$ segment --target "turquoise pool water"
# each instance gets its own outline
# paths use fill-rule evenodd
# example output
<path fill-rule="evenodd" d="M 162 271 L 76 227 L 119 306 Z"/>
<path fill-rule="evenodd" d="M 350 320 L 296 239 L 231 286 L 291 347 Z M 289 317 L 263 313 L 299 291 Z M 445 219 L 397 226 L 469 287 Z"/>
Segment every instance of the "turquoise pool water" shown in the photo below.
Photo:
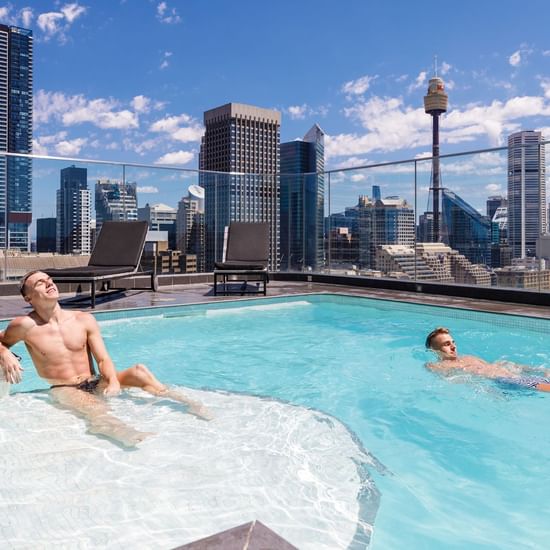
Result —
<path fill-rule="evenodd" d="M 340 296 L 316 296 L 151 310 L 116 319 L 116 314 L 98 314 L 106 344 L 119 369 L 143 361 L 164 381 L 200 390 L 222 390 L 234 398 L 231 412 L 238 419 L 239 399 L 248 396 L 266 396 L 297 407 L 296 411 L 316 410 L 342 422 L 372 460 L 361 463 L 381 498 L 366 498 L 356 513 L 374 525 L 370 548 L 546 548 L 550 539 L 550 440 L 547 427 L 550 416 L 550 395 L 532 391 L 507 389 L 490 382 L 464 376 L 444 380 L 423 368 L 430 355 L 423 348 L 424 335 L 437 325 L 450 327 L 462 353 L 478 355 L 490 361 L 503 359 L 550 369 L 550 343 L 548 339 L 548 321 Z M 29 390 L 44 386 L 29 373 L 22 389 Z M 364 547 L 369 537 L 353 537 L 347 542 L 354 548 Z M 223 403 L 215 413 L 223 417 Z M 274 432 L 283 426 L 274 424 Z"/>

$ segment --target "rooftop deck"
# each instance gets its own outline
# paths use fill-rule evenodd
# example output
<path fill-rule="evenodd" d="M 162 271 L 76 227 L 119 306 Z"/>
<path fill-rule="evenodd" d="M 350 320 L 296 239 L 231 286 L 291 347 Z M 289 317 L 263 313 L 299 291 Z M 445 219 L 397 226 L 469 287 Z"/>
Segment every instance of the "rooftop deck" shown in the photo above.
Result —
<path fill-rule="evenodd" d="M 279 296 L 318 293 L 337 293 L 374 298 L 440 306 L 449 306 L 480 311 L 531 316 L 550 319 L 550 307 L 540 306 L 420 293 L 394 290 L 366 288 L 333 284 L 281 281 L 271 281 L 268 286 L 268 296 Z M 161 286 L 158 292 L 138 289 L 128 290 L 118 294 L 98 299 L 95 311 L 100 311 L 162 306 L 208 303 L 232 300 L 242 300 L 257 299 L 252 295 L 242 296 L 237 295 L 225 296 L 214 296 L 211 283 Z M 8 319 L 30 312 L 30 307 L 18 296 L 0 296 L 0 319 Z M 75 293 L 62 294 L 62 306 L 76 309 L 90 310 L 89 299 L 80 303 L 71 301 Z"/>

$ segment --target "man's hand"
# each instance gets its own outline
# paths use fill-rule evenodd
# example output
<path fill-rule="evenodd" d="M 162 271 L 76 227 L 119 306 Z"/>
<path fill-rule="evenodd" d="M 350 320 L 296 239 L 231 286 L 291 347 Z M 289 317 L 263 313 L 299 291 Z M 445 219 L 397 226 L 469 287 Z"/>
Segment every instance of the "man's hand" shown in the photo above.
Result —
<path fill-rule="evenodd" d="M 22 368 L 16 355 L 13 354 L 9 349 L 3 348 L 0 352 L 0 366 L 3 370 L 4 376 L 7 382 L 15 384 L 20 383 L 22 379 L 22 373 L 24 369 Z"/>
<path fill-rule="evenodd" d="M 103 394 L 105 396 L 115 396 L 120 394 L 121 388 L 119 383 L 117 379 L 116 378 L 113 380 L 109 381 L 109 382 L 106 388 L 104 389 Z"/>

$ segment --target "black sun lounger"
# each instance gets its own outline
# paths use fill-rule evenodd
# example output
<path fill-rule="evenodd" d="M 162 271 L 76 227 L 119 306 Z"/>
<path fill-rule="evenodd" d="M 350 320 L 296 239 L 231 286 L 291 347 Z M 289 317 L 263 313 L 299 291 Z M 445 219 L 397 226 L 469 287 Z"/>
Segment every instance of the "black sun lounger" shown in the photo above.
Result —
<path fill-rule="evenodd" d="M 148 223 L 144 221 L 105 221 L 102 225 L 100 233 L 87 266 L 59 269 L 51 269 L 43 270 L 57 283 L 90 283 L 91 289 L 91 307 L 95 309 L 96 293 L 96 284 L 131 276 L 146 274 L 151 276 L 151 290 L 157 290 L 157 282 L 155 273 L 151 271 L 138 271 L 148 229 Z"/>
<path fill-rule="evenodd" d="M 247 281 L 257 281 L 263 284 L 263 294 L 266 295 L 266 286 L 269 279 L 267 270 L 269 254 L 269 223 L 262 223 L 232 222 L 228 228 L 225 261 L 215 263 L 214 276 L 214 295 L 236 293 L 241 294 L 262 292 L 260 285 L 252 291 L 247 289 Z M 243 283 L 238 290 L 233 290 L 228 287 L 227 281 L 239 281 Z M 224 284 L 221 293 L 218 289 L 219 280 Z"/>

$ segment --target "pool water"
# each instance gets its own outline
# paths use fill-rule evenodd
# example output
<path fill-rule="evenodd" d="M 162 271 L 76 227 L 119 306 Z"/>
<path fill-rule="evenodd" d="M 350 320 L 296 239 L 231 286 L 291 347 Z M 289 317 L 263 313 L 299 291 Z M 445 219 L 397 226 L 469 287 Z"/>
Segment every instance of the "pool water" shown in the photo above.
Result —
<path fill-rule="evenodd" d="M 503 387 L 464 375 L 445 380 L 423 367 L 433 356 L 423 348 L 424 336 L 435 326 L 449 326 L 462 353 L 550 368 L 548 321 L 340 296 L 313 296 L 151 310 L 117 319 L 115 314 L 98 314 L 106 344 L 118 368 L 144 361 L 162 381 L 186 387 L 212 407 L 217 419 L 207 424 L 143 394 L 121 398 L 113 405 L 118 416 L 141 420 L 141 427 L 158 433 L 134 452 L 125 451 L 85 433 L 82 423 L 57 409 L 52 433 L 71 422 L 57 450 L 75 459 L 59 463 L 52 457 L 49 470 L 35 469 L 41 481 L 56 463 L 60 479 L 68 467 L 80 481 L 66 489 L 91 494 L 80 461 L 118 463 L 128 472 L 125 499 L 153 503 L 157 492 L 142 472 L 151 466 L 138 461 L 146 457 L 164 464 L 163 474 L 154 473 L 164 495 L 173 489 L 187 508 L 176 518 L 168 518 L 154 507 L 155 518 L 143 532 L 164 536 L 163 526 L 169 523 L 179 536 L 174 546 L 237 524 L 233 509 L 250 512 L 243 522 L 258 518 L 300 548 L 364 548 L 370 541 L 370 548 L 546 548 L 550 537 L 550 439 L 546 431 L 550 415 L 550 394 Z M 6 449 L 13 454 L 34 444 L 43 427 L 37 426 L 37 418 L 50 418 L 52 408 L 43 393 L 18 394 L 0 401 L 1 467 L 7 467 Z M 44 387 L 36 377 L 26 372 L 23 389 L 29 390 Z M 181 469 L 179 462 L 208 465 L 189 474 Z M 19 498 L 22 494 L 12 472 L 7 488 Z M 146 495 L 130 497 L 134 485 L 144 488 Z M 0 535 L 14 529 L 0 518 Z M 98 532 L 107 537 L 108 514 Z M 42 441 L 44 456 L 52 455 L 47 441 Z M 208 522 L 216 512 L 216 530 Z M 221 490 L 225 480 L 233 489 Z"/>

